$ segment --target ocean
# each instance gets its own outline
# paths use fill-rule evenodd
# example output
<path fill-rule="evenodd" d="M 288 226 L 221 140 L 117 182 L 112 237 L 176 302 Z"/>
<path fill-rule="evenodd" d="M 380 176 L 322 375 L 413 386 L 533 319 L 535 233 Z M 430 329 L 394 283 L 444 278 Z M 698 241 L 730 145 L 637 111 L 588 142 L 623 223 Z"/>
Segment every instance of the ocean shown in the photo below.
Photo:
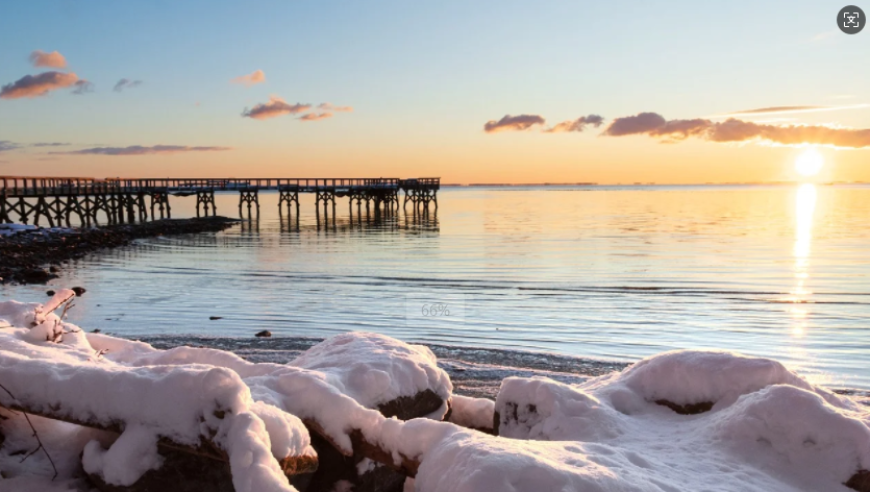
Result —
<path fill-rule="evenodd" d="M 47 286 L 0 286 L 3 300 L 43 301 L 46 288 L 84 286 L 87 292 L 70 312 L 70 320 L 88 330 L 96 329 L 126 337 L 251 337 L 260 330 L 270 330 L 274 337 L 323 337 L 351 330 L 375 331 L 407 341 L 446 346 L 542 353 L 613 362 L 630 362 L 663 351 L 684 348 L 721 349 L 778 359 L 816 383 L 838 388 L 870 389 L 870 230 L 870 186 L 805 184 L 769 186 L 592 186 L 446 187 L 440 191 L 438 212 L 416 218 L 412 213 L 378 217 L 350 216 L 346 199 L 338 199 L 337 215 L 317 224 L 313 196 L 303 196 L 299 220 L 278 215 L 278 193 L 261 193 L 260 221 L 241 224 L 221 233 L 151 238 L 75 261 Z M 238 194 L 220 192 L 216 197 L 218 215 L 238 215 Z M 173 217 L 195 216 L 195 197 L 172 197 Z"/>

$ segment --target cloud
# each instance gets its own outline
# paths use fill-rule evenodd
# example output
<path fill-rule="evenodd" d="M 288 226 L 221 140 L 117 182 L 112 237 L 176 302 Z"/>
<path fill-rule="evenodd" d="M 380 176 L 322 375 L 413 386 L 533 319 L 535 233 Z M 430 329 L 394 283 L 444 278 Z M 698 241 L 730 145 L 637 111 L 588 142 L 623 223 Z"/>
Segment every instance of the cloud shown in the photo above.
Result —
<path fill-rule="evenodd" d="M 35 50 L 30 54 L 29 58 L 35 68 L 36 67 L 65 68 L 67 64 L 65 58 L 57 50 L 50 53 L 47 53 L 40 50 Z"/>
<path fill-rule="evenodd" d="M 689 137 L 695 137 L 714 142 L 738 142 L 757 141 L 788 146 L 798 146 L 808 144 L 823 145 L 841 148 L 857 148 L 870 147 L 870 129 L 856 129 L 842 128 L 819 125 L 774 125 L 751 122 L 730 118 L 723 122 L 713 122 L 707 119 L 667 120 L 655 113 L 641 113 L 635 116 L 615 119 L 603 134 L 613 136 L 643 134 L 664 139 L 670 144 L 675 140 L 683 140 Z"/>
<path fill-rule="evenodd" d="M 326 111 L 345 112 L 353 112 L 353 107 L 349 106 L 334 106 L 333 104 L 326 102 L 318 105 L 318 109 Z"/>
<path fill-rule="evenodd" d="M 551 128 L 545 130 L 546 133 L 580 132 L 584 130 L 586 126 L 590 125 L 597 128 L 603 124 L 604 118 L 598 115 L 590 114 L 591 115 L 581 117 L 573 121 L 565 121 L 557 124 Z"/>
<path fill-rule="evenodd" d="M 193 147 L 189 146 L 167 145 L 143 146 L 135 145 L 137 146 L 119 147 L 99 147 L 63 152 L 51 152 L 48 154 L 61 155 L 98 155 L 121 156 L 132 156 L 162 154 L 170 154 L 186 152 L 196 152 L 223 151 L 232 150 L 232 147 L 204 146 L 199 146 Z"/>
<path fill-rule="evenodd" d="M 333 113 L 327 112 L 322 113 L 312 113 L 306 114 L 300 117 L 299 120 L 304 121 L 316 121 L 333 117 Z"/>
<path fill-rule="evenodd" d="M 20 148 L 20 145 L 10 141 L 0 140 L 0 152 L 3 152 L 13 150 Z"/>
<path fill-rule="evenodd" d="M 544 125 L 545 119 L 538 115 L 524 115 L 512 116 L 506 115 L 498 121 L 492 120 L 488 121 L 484 126 L 485 133 L 495 133 L 505 131 L 523 131 L 528 129 L 535 125 Z"/>
<path fill-rule="evenodd" d="M 265 75 L 263 71 L 259 69 L 250 74 L 237 77 L 231 80 L 232 83 L 241 84 L 248 86 L 250 86 L 265 82 Z"/>
<path fill-rule="evenodd" d="M 94 84 L 84 79 L 80 79 L 74 83 L 75 88 L 71 93 L 77 95 L 82 95 L 94 91 Z"/>
<path fill-rule="evenodd" d="M 143 84 L 143 81 L 139 80 L 132 81 L 132 80 L 125 78 L 121 78 L 115 85 L 113 89 L 114 91 L 119 92 L 123 91 L 124 89 L 128 89 L 137 87 Z"/>
<path fill-rule="evenodd" d="M 52 142 L 40 142 L 36 143 L 30 144 L 30 147 L 52 147 L 67 146 L 71 145 L 70 143 Z"/>
<path fill-rule="evenodd" d="M 275 96 L 270 96 L 269 102 L 255 105 L 251 110 L 245 108 L 241 116 L 261 120 L 272 118 L 288 114 L 298 114 L 310 110 L 312 106 L 308 104 L 297 103 L 293 105 L 288 104 L 282 98 Z"/>
<path fill-rule="evenodd" d="M 618 118 L 614 119 L 604 132 L 605 135 L 614 136 L 620 136 L 646 133 L 662 126 L 667 122 L 662 116 L 651 112 L 643 112 L 633 116 Z"/>
<path fill-rule="evenodd" d="M 51 91 L 72 86 L 79 80 L 76 74 L 51 71 L 33 75 L 27 75 L 15 82 L 3 86 L 0 90 L 0 98 L 6 99 L 29 98 L 33 98 L 43 96 L 47 94 Z"/>
<path fill-rule="evenodd" d="M 748 116 L 777 114 L 800 113 L 817 112 L 834 111 L 864 108 L 870 107 L 870 104 L 857 104 L 841 106 L 820 106 L 812 105 L 790 106 L 780 106 L 752 109 L 717 115 L 710 116 L 711 118 L 741 116 Z"/>

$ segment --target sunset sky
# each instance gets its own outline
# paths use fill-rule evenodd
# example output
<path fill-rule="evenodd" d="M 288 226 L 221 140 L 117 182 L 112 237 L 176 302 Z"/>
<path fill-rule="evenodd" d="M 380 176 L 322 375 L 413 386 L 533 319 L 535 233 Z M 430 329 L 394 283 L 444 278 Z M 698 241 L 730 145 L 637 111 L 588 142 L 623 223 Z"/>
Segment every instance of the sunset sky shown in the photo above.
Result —
<path fill-rule="evenodd" d="M 418 2 L 250 1 L 27 1 L 4 7 L 0 22 L 0 175 L 191 177 L 397 177 L 438 176 L 450 183 L 505 182 L 691 183 L 796 180 L 794 162 L 810 143 L 816 145 L 826 161 L 818 180 L 870 181 L 870 28 L 851 36 L 838 31 L 834 19 L 844 4 L 830 1 L 699 2 L 463 1 Z"/>

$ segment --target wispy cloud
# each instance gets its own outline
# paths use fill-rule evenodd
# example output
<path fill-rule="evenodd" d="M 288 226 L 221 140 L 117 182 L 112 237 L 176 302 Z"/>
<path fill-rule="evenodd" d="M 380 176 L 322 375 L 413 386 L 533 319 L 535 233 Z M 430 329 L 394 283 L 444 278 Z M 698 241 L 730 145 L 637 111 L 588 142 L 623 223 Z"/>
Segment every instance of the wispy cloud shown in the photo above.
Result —
<path fill-rule="evenodd" d="M 231 147 L 207 146 L 189 146 L 167 145 L 141 146 L 136 145 L 135 146 L 119 147 L 99 147 L 63 152 L 51 152 L 48 154 L 59 155 L 97 155 L 120 156 L 134 156 L 160 154 L 169 154 L 189 152 L 200 152 L 223 151 L 233 150 Z"/>
<path fill-rule="evenodd" d="M 74 83 L 75 88 L 72 92 L 72 94 L 81 95 L 95 91 L 94 90 L 94 84 L 89 81 L 84 79 L 80 79 Z"/>
<path fill-rule="evenodd" d="M 30 147 L 54 147 L 67 146 L 71 145 L 70 143 L 56 142 L 36 142 L 38 143 L 34 143 L 30 144 Z"/>
<path fill-rule="evenodd" d="M 237 77 L 231 80 L 232 83 L 241 84 L 248 86 L 254 85 L 265 82 L 266 79 L 263 71 L 259 69 L 250 74 Z"/>
<path fill-rule="evenodd" d="M 328 102 L 318 105 L 318 109 L 326 111 L 343 112 L 353 112 L 353 107 L 349 106 L 336 106 Z"/>
<path fill-rule="evenodd" d="M 0 152 L 3 152 L 13 150 L 20 148 L 20 145 L 10 141 L 0 140 Z"/>
<path fill-rule="evenodd" d="M 720 117 L 749 116 L 775 114 L 802 113 L 836 111 L 865 108 L 870 107 L 870 104 L 859 104 L 835 106 L 806 105 L 784 106 L 777 106 L 751 109 L 710 116 L 712 118 Z"/>
<path fill-rule="evenodd" d="M 815 125 L 778 125 L 762 124 L 730 118 L 723 122 L 713 122 L 707 119 L 667 120 L 656 113 L 641 113 L 637 115 L 615 119 L 602 134 L 610 136 L 622 136 L 644 134 L 653 137 L 660 138 L 669 143 L 694 137 L 714 142 L 742 142 L 753 141 L 790 146 L 797 146 L 809 144 L 823 145 L 841 148 L 859 148 L 870 147 L 870 129 L 854 129 Z"/>
<path fill-rule="evenodd" d="M 263 120 L 289 114 L 295 114 L 302 113 L 311 109 L 313 105 L 309 104 L 297 103 L 292 105 L 288 103 L 281 98 L 273 95 L 268 102 L 255 105 L 253 108 L 244 110 L 241 116 L 261 120 Z"/>
<path fill-rule="evenodd" d="M 129 89 L 137 87 L 143 84 L 143 81 L 139 80 L 131 80 L 126 78 L 122 78 L 114 86 L 113 90 L 117 92 L 121 92 L 126 89 Z"/>
<path fill-rule="evenodd" d="M 79 80 L 76 74 L 51 71 L 33 75 L 27 75 L 13 83 L 5 85 L 0 90 L 0 98 L 4 99 L 33 98 L 47 95 L 51 91 L 72 86 Z"/>
<path fill-rule="evenodd" d="M 29 58 L 34 67 L 66 68 L 67 65 L 64 56 L 57 51 L 54 51 L 49 53 L 39 50 L 35 50 L 30 54 Z"/>
<path fill-rule="evenodd" d="M 515 116 L 506 115 L 497 121 L 493 120 L 488 121 L 484 126 L 485 133 L 494 133 L 506 131 L 525 131 L 536 125 L 545 125 L 545 119 L 539 115 L 528 115 L 524 114 Z"/>
<path fill-rule="evenodd" d="M 322 113 L 309 113 L 304 115 L 299 118 L 299 120 L 304 121 L 316 121 L 333 117 L 333 113 L 327 112 Z"/>
<path fill-rule="evenodd" d="M 599 115 L 591 114 L 587 116 L 584 116 L 572 121 L 564 121 L 544 130 L 547 133 L 581 132 L 588 126 L 592 126 L 596 128 L 600 127 L 604 123 L 604 118 Z"/>

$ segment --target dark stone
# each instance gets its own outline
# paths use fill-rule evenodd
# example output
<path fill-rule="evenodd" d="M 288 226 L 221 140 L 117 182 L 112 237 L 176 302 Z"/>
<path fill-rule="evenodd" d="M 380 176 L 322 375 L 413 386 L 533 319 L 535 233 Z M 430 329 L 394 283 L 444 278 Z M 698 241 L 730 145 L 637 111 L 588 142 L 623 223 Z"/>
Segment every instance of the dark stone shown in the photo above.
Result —
<path fill-rule="evenodd" d="M 713 402 L 701 402 L 697 403 L 680 405 L 663 399 L 654 401 L 656 404 L 667 407 L 679 414 L 684 415 L 694 415 L 710 411 L 715 403 Z"/>
<path fill-rule="evenodd" d="M 263 330 L 255 334 L 255 337 L 270 337 L 272 336 L 271 332 L 267 330 Z"/>
<path fill-rule="evenodd" d="M 56 266 L 53 265 L 49 267 L 49 272 L 52 273 L 57 273 L 61 270 Z"/>
<path fill-rule="evenodd" d="M 88 475 L 88 479 L 95 488 L 103 492 L 234 492 L 229 464 L 205 457 L 161 447 L 158 452 L 166 459 L 160 469 L 147 471 L 137 482 L 130 486 L 116 486 L 107 484 L 98 475 Z"/>
<path fill-rule="evenodd" d="M 217 316 L 211 316 L 210 315 L 209 320 L 218 320 L 223 319 L 223 317 Z"/>
<path fill-rule="evenodd" d="M 47 292 L 46 290 L 46 295 L 50 297 L 54 296 L 55 295 L 55 291 L 53 290 L 48 290 Z"/>
<path fill-rule="evenodd" d="M 101 333 L 101 331 L 98 327 L 97 329 L 92 330 L 92 333 Z"/>
<path fill-rule="evenodd" d="M 27 283 L 44 283 L 55 277 L 44 269 L 40 268 L 31 268 L 19 272 L 19 277 Z"/>
<path fill-rule="evenodd" d="M 412 397 L 403 396 L 388 402 L 378 405 L 378 409 L 385 417 L 390 418 L 394 416 L 402 420 L 409 420 L 415 418 L 423 417 L 432 413 L 439 409 L 443 405 L 444 400 L 430 389 L 427 389 Z"/>
<path fill-rule="evenodd" d="M 74 287 L 72 287 L 72 289 L 75 293 L 77 297 L 81 297 L 87 290 L 85 288 L 78 286 Z"/>
<path fill-rule="evenodd" d="M 845 486 L 850 488 L 859 492 L 870 492 L 870 471 L 866 470 L 860 470 L 854 474 L 848 481 L 844 483 Z"/>

